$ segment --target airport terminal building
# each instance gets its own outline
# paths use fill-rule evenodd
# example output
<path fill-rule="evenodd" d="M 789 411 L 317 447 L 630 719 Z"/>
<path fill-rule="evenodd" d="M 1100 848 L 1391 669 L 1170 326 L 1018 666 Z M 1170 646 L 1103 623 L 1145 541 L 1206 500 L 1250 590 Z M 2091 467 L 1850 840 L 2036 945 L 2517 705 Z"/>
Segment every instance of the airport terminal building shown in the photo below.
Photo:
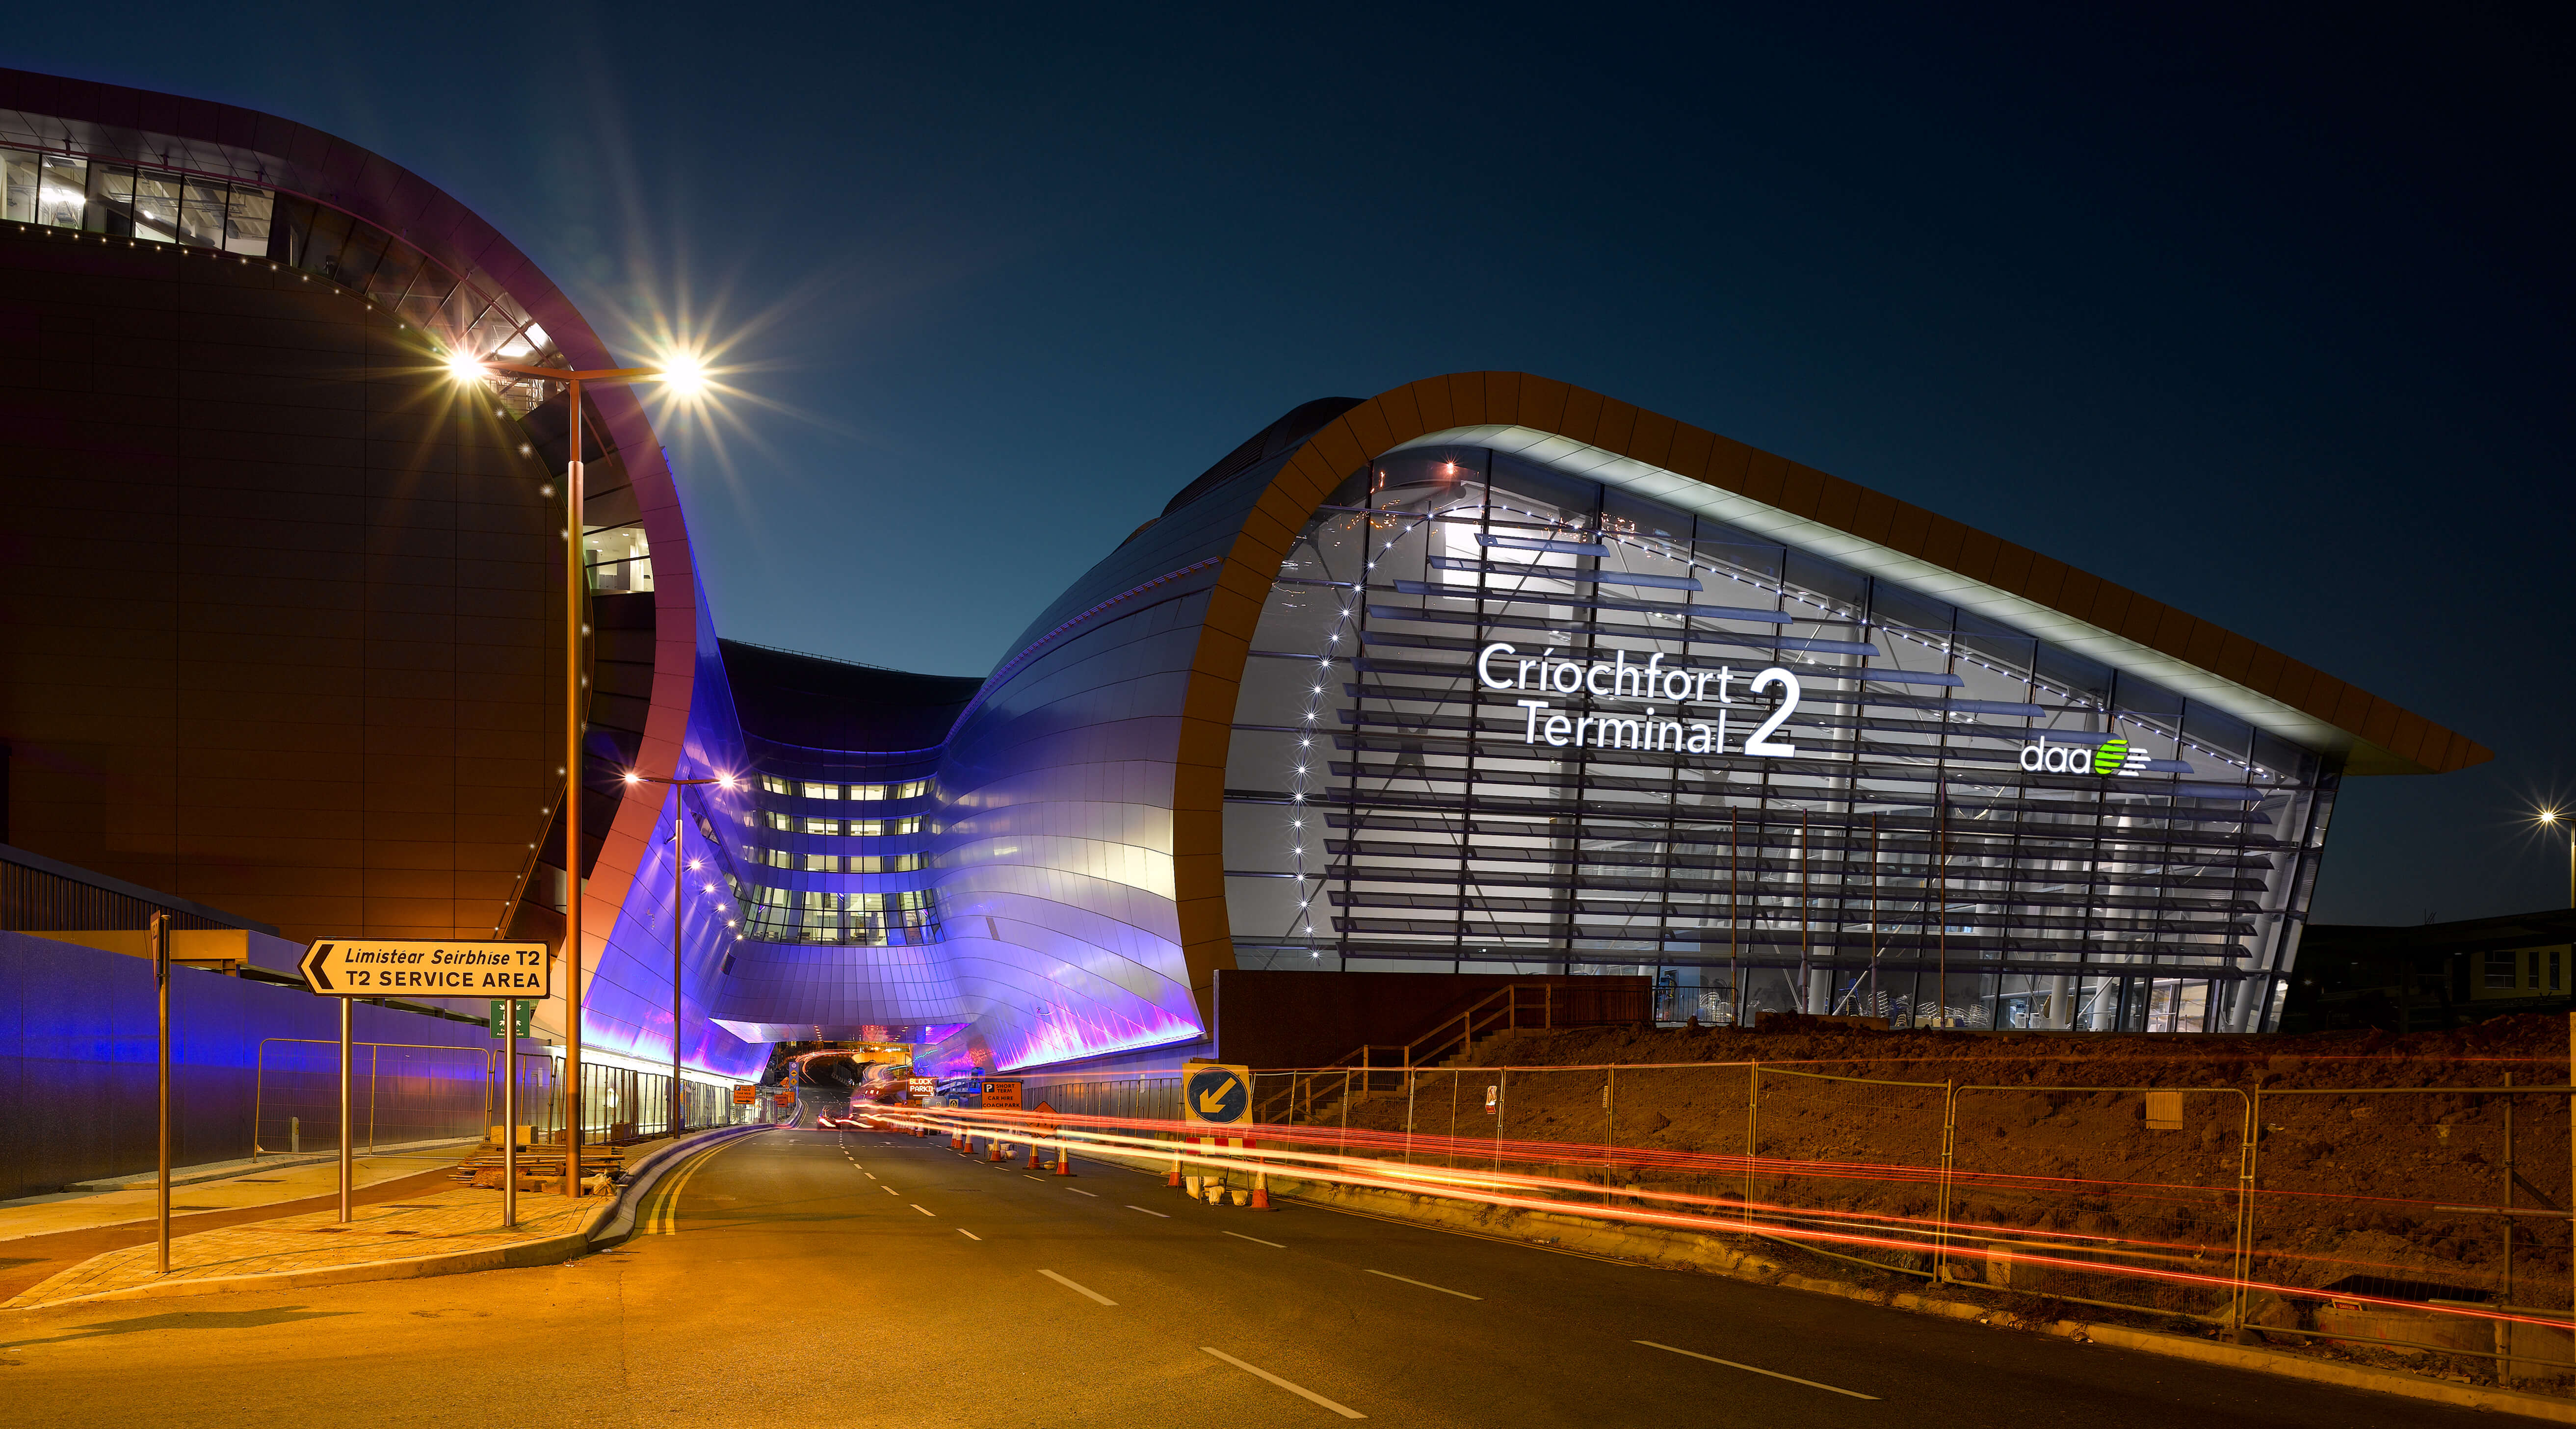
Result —
<path fill-rule="evenodd" d="M 587 846 L 563 849 L 558 737 L 567 391 L 550 381 L 461 391 L 444 371 L 449 352 L 579 368 L 617 365 L 605 341 L 516 247 L 431 184 L 346 142 L 268 115 L 102 85 L 0 70 L 0 395 L 15 415 L 0 450 L 10 561 L 0 577 L 1 844 L 265 922 L 288 936 L 559 937 L 568 888 L 585 898 L 585 1045 L 747 1078 L 777 1040 L 910 1041 L 929 1065 L 1019 1070 L 1206 1050 L 1216 974 L 1230 968 L 1648 975 L 1667 1022 L 1803 1009 L 1971 1027 L 2241 1032 L 2274 1026 L 2343 778 L 2458 770 L 2488 751 L 2280 653 L 1994 536 L 1676 420 L 1541 376 L 1466 372 L 1297 407 L 1193 480 L 1031 622 L 982 679 L 882 671 L 723 639 L 697 579 L 681 499 L 644 404 L 626 388 L 588 393 L 589 754 L 577 778 Z M 626 774 L 743 777 L 735 790 L 628 785 Z M 673 858 L 697 863 L 673 909 Z M 675 916 L 683 999 L 669 1006 Z"/>

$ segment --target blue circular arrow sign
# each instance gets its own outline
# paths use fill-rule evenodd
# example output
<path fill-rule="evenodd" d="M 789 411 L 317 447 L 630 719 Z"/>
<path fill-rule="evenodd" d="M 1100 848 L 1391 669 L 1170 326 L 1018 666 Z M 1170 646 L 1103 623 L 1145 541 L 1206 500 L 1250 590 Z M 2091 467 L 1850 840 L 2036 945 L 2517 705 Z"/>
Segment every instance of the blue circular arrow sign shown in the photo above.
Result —
<path fill-rule="evenodd" d="M 1232 1067 L 1211 1067 L 1194 1071 L 1185 1079 L 1184 1096 L 1193 1119 L 1214 1123 L 1233 1123 L 1244 1119 L 1249 1106 L 1249 1089 L 1241 1075 Z"/>

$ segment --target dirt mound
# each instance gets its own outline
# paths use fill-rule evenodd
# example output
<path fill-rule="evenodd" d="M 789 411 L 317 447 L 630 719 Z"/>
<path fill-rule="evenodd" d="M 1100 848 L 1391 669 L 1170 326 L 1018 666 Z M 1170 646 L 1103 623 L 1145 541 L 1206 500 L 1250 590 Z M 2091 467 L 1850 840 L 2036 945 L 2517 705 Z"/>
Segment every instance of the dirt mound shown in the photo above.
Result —
<path fill-rule="evenodd" d="M 2097 1237 L 2099 1253 L 2131 1265 L 2228 1273 L 2240 1232 L 2249 1238 L 2254 1279 L 2318 1287 L 2354 1274 L 2436 1283 L 2467 1298 L 2562 1307 L 2569 1299 L 2569 1223 L 2459 1208 L 2567 1209 L 2571 1201 L 2567 1094 L 2465 1095 L 2468 1088 L 2569 1085 L 2569 1024 L 2531 1014 L 2402 1037 L 2376 1032 L 2267 1037 L 1876 1031 L 1809 1018 L 1766 1016 L 1758 1029 L 1579 1029 L 1499 1034 L 1462 1066 L 1420 1072 L 1403 1092 L 1379 1091 L 1317 1115 L 1371 1130 L 1570 1145 L 1565 1171 L 1607 1187 L 1654 1187 L 1895 1219 L 1937 1218 L 1946 1183 L 1949 1225 L 1991 1230 L 1988 1241 L 2007 1246 L 2014 1230 Z M 2130 1279 L 2108 1292 L 2089 1282 L 2053 1292 L 2198 1311 L 2207 1294 Z M 1735 1158 L 1758 1157 L 1752 1169 L 1659 1166 L 1657 1152 Z M 1571 1151 L 1574 1144 L 1637 1149 L 1634 1162 Z M 2182 1093 L 2152 1105 L 2142 1089 Z"/>

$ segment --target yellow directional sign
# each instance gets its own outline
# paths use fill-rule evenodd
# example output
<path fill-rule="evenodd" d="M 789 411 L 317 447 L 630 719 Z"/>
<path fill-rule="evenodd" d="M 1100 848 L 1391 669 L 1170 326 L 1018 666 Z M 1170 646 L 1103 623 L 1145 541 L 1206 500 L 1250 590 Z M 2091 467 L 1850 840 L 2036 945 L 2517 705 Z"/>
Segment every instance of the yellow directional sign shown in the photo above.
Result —
<path fill-rule="evenodd" d="M 310 991 L 321 996 L 352 997 L 415 996 L 545 998 L 551 996 L 552 949 L 543 942 L 327 939 L 312 943 L 298 965 Z"/>
<path fill-rule="evenodd" d="M 1251 1078 L 1248 1066 L 1193 1061 L 1184 1068 L 1183 1107 L 1185 1122 L 1229 1125 L 1249 1121 Z"/>

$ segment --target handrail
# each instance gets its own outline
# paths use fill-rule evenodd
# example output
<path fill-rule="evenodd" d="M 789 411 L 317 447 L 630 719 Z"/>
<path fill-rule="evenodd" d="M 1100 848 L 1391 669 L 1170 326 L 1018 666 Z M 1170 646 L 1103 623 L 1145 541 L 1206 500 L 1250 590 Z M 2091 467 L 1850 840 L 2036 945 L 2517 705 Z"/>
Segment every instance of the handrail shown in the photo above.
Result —
<path fill-rule="evenodd" d="M 1512 982 L 1459 1012 L 1443 1015 L 1430 1031 L 1406 1044 L 1366 1044 L 1334 1062 L 1295 1075 L 1286 1089 L 1259 1104 L 1252 1113 L 1255 1121 L 1276 1119 L 1263 1114 L 1274 1107 L 1294 1108 L 1302 1091 L 1311 1115 L 1314 1075 L 1341 1070 L 1347 1097 L 1351 1071 L 1362 1073 L 1361 1091 L 1369 1090 L 1376 1071 L 1399 1072 L 1409 1080 L 1415 1068 L 1430 1063 L 1454 1047 L 1464 1052 L 1481 1032 L 1518 1029 L 1524 993 L 1534 987 L 1541 993 L 1537 1029 L 1546 1030 L 1557 1026 L 1556 993 L 1561 984 L 1553 982 L 1530 984 Z M 1387 1048 L 1400 1054 L 1395 1059 L 1379 1060 L 1372 1054 Z"/>

